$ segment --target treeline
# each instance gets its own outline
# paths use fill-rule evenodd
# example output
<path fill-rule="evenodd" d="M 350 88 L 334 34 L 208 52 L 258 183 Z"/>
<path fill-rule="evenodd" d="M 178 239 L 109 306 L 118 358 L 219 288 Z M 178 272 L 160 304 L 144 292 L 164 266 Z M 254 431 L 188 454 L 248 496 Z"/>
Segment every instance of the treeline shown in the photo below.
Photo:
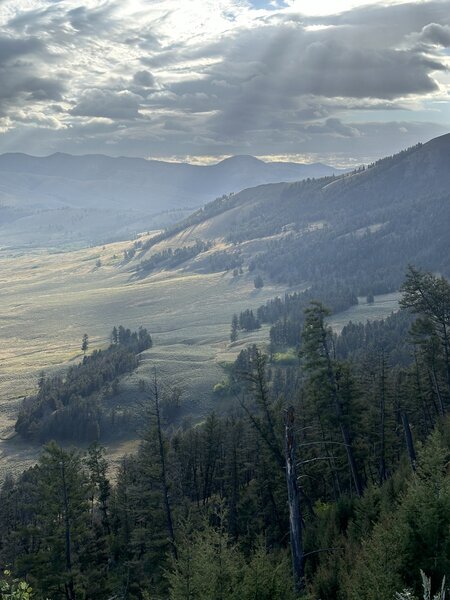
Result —
<path fill-rule="evenodd" d="M 180 247 L 175 249 L 169 248 L 158 253 L 153 254 L 149 259 L 142 260 L 137 267 L 137 272 L 146 272 L 146 273 L 155 269 L 168 268 L 172 268 L 176 267 L 201 253 L 211 249 L 213 245 L 212 242 L 205 242 L 198 240 L 193 245 Z"/>
<path fill-rule="evenodd" d="M 305 310 L 313 299 L 319 299 L 334 313 L 341 312 L 358 303 L 358 299 L 351 287 L 335 282 L 328 285 L 315 285 L 302 292 L 287 294 L 282 298 L 278 297 L 259 307 L 256 315 L 259 322 L 271 324 L 270 335 L 271 353 L 290 347 L 297 347 L 300 341 L 300 336 L 304 321 Z"/>
<path fill-rule="evenodd" d="M 398 311 L 385 319 L 356 323 L 351 322 L 344 326 L 340 334 L 337 338 L 335 348 L 336 354 L 340 359 L 355 362 L 361 362 L 365 356 L 382 351 L 391 365 L 408 366 L 414 359 L 414 354 L 411 350 L 411 344 L 404 341 L 412 341 L 409 331 L 414 318 L 406 311 Z"/>
<path fill-rule="evenodd" d="M 64 440 L 73 440 L 79 442 L 98 440 L 106 436 L 111 430 L 118 429 L 126 423 L 119 423 L 128 419 L 128 415 L 120 415 L 113 411 L 107 411 L 103 401 L 117 392 L 119 377 L 136 369 L 138 365 L 138 356 L 140 352 L 152 347 L 152 338 L 146 329 L 141 327 L 138 331 L 133 332 L 129 329 L 120 326 L 113 328 L 111 336 L 112 344 L 105 350 L 95 350 L 91 355 L 86 355 L 78 365 L 69 367 L 64 375 L 47 376 L 42 374 L 38 382 L 38 390 L 36 394 L 24 399 L 14 428 L 23 438 L 43 442 L 51 439 Z"/>
<path fill-rule="evenodd" d="M 217 272 L 235 270 L 240 270 L 242 275 L 242 266 L 244 263 L 244 259 L 239 251 L 227 251 L 226 250 L 219 252 L 215 252 L 208 257 L 208 271 L 212 273 Z"/>
<path fill-rule="evenodd" d="M 230 341 L 232 342 L 236 341 L 238 337 L 238 333 L 240 330 L 247 331 L 252 331 L 261 328 L 261 323 L 255 316 L 252 310 L 248 309 L 241 312 L 238 318 L 237 314 L 233 315 L 231 326 Z"/>
<path fill-rule="evenodd" d="M 94 445 L 86 456 L 51 445 L 46 448 L 38 464 L 15 480 L 7 478 L 0 493 L 0 563 L 32 586 L 35 600 L 133 599 L 208 600 L 212 599 L 261 600 L 386 600 L 422 597 L 421 568 L 431 580 L 431 595 L 439 591 L 444 576 L 450 572 L 450 476 L 448 470 L 450 455 L 450 372 L 448 331 L 450 310 L 450 285 L 446 280 L 411 269 L 403 286 L 402 307 L 417 317 L 411 328 L 417 360 L 409 367 L 391 366 L 382 350 L 366 357 L 364 370 L 359 364 L 337 358 L 333 352 L 334 339 L 326 323 L 327 309 L 313 301 L 305 312 L 299 367 L 275 368 L 256 347 L 251 350 L 240 374 L 242 393 L 237 395 L 235 408 L 222 418 L 211 414 L 200 424 L 185 424 L 177 429 L 165 428 L 161 404 L 170 390 L 155 375 L 146 389 L 148 409 L 141 419 L 147 426 L 138 454 L 124 458 L 112 483 L 104 453 Z M 286 435 L 293 436 L 297 452 L 293 465 L 300 496 L 294 506 L 286 484 Z M 292 538 L 289 502 L 299 515 L 301 527 L 296 536 L 294 568 L 301 568 L 294 593 L 291 562 Z M 296 370 L 292 391 L 286 387 L 287 373 Z"/>
<path fill-rule="evenodd" d="M 432 266 L 449 276 L 447 261 L 444 259 L 449 248 L 444 233 L 448 215 L 447 198 L 439 197 L 428 200 L 430 211 L 421 218 L 421 202 L 412 203 L 408 210 L 392 209 L 388 223 L 384 214 L 379 215 L 380 225 L 376 230 L 366 229 L 356 234 L 347 227 L 325 227 L 319 231 L 312 231 L 299 235 L 290 235 L 270 243 L 267 250 L 253 258 L 249 267 L 265 272 L 273 280 L 294 285 L 306 281 L 327 282 L 336 278 L 354 289 L 357 295 L 380 294 L 397 290 L 402 280 L 405 267 L 405 256 L 411 257 L 414 262 L 428 268 Z"/>

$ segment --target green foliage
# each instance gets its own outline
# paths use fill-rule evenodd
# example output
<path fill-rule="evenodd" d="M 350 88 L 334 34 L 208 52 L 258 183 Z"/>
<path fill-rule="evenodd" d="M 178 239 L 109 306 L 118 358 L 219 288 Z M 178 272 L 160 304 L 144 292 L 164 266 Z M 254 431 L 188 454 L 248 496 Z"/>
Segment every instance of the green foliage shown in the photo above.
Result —
<path fill-rule="evenodd" d="M 419 591 L 420 585 L 417 575 L 420 569 L 429 573 L 433 581 L 441 581 L 450 570 L 450 542 L 448 534 L 450 527 L 450 481 L 447 470 L 450 454 L 448 442 L 438 430 L 432 436 L 429 443 L 422 451 L 416 476 L 410 479 L 406 493 L 401 498 L 397 508 L 376 524 L 370 537 L 363 543 L 362 550 L 353 568 L 347 585 L 348 597 L 352 600 L 391 600 L 394 591 L 400 591 L 404 583 Z"/>
<path fill-rule="evenodd" d="M 106 394 L 110 384 L 114 387 L 119 376 L 133 371 L 138 365 L 138 354 L 152 346 L 152 338 L 145 328 L 141 328 L 135 333 L 119 325 L 118 331 L 115 327 L 112 334 L 113 342 L 106 350 L 95 350 L 90 356 L 85 356 L 79 364 L 68 369 L 64 376 L 46 376 L 42 374 L 39 380 L 37 394 L 24 400 L 14 428 L 21 436 L 44 442 L 52 439 L 86 441 L 90 442 L 104 436 L 110 427 L 112 418 L 103 408 L 100 401 L 102 394 Z M 82 348 L 85 352 L 88 347 L 88 337 L 85 333 Z"/>
<path fill-rule="evenodd" d="M 273 355 L 272 360 L 275 365 L 293 365 L 297 364 L 298 360 L 297 354 L 291 351 L 289 352 L 278 352 Z"/>
<path fill-rule="evenodd" d="M 212 598 L 226 600 L 289 600 L 294 598 L 290 574 L 290 567 L 287 555 L 281 552 L 270 554 L 260 539 L 248 559 L 230 539 L 221 527 L 216 528 L 204 522 L 200 531 L 186 531 L 186 525 L 182 534 L 179 557 L 168 574 L 170 600 L 208 600 Z"/>
<path fill-rule="evenodd" d="M 229 393 L 230 389 L 229 383 L 225 380 L 223 380 L 214 385 L 213 389 L 213 393 L 218 396 L 225 396 Z"/>
<path fill-rule="evenodd" d="M 11 580 L 11 572 L 7 570 L 3 572 L 4 579 L 0 579 L 0 600 L 31 600 L 33 596 L 32 592 L 33 592 L 32 588 L 24 581 Z"/>
<path fill-rule="evenodd" d="M 289 347 L 296 347 L 300 342 L 301 333 L 305 320 L 305 311 L 313 300 L 319 300 L 330 308 L 330 312 L 340 312 L 358 303 L 358 299 L 352 290 L 345 285 L 328 282 L 326 285 L 316 284 L 304 291 L 287 294 L 282 298 L 276 298 L 269 301 L 264 305 L 258 308 L 256 317 L 259 322 L 271 324 L 270 337 L 272 351 L 283 350 Z"/>
<path fill-rule="evenodd" d="M 422 593 L 420 569 L 427 574 L 425 595 L 428 600 L 442 592 L 441 582 L 450 569 L 450 424 L 447 413 L 445 338 L 439 324 L 426 323 L 423 307 L 412 330 L 413 363 L 402 367 L 389 361 L 401 338 L 407 347 L 411 318 L 388 321 L 394 324 L 391 341 L 387 324 L 359 329 L 349 328 L 342 341 L 333 336 L 326 323 L 327 309 L 317 302 L 310 305 L 304 317 L 300 366 L 273 361 L 254 345 L 242 351 L 230 372 L 229 388 L 238 401 L 227 415 L 206 415 L 201 423 L 184 422 L 177 428 L 169 424 L 179 396 L 177 390 L 154 379 L 144 387 L 148 401 L 145 432 L 139 452 L 122 460 L 112 482 L 104 450 L 94 443 L 85 455 L 50 444 L 45 449 L 38 465 L 17 478 L 7 477 L 0 491 L 0 565 L 10 565 L 14 578 L 29 583 L 37 599 L 65 600 L 72 597 L 94 600 L 160 598 L 292 599 L 292 578 L 289 557 L 289 529 L 284 450 L 284 409 L 291 404 L 296 413 L 295 428 L 305 558 L 306 600 L 392 600 L 395 596 L 414 599 Z M 138 348 L 145 335 L 118 327 L 112 334 L 113 348 Z M 364 335 L 372 335 L 364 353 Z M 46 377 L 41 377 L 40 388 L 46 389 Z"/>

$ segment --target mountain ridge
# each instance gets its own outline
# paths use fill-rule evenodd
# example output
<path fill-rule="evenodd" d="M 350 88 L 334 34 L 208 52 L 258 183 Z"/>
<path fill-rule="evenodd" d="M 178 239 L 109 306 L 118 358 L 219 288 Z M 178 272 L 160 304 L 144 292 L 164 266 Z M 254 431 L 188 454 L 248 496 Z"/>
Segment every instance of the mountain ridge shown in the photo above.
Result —
<path fill-rule="evenodd" d="M 79 244 L 100 243 L 107 240 L 128 238 L 143 230 L 159 228 L 174 222 L 216 197 L 251 186 L 281 180 L 292 181 L 341 171 L 321 164 L 279 163 L 267 163 L 254 157 L 232 157 L 213 165 L 195 165 L 125 157 L 111 157 L 104 155 L 75 155 L 56 153 L 46 157 L 36 157 L 21 153 L 0 154 L 0 235 L 8 246 L 55 246 L 68 243 Z M 102 211 L 102 220 L 97 212 Z"/>
<path fill-rule="evenodd" d="M 229 253 L 242 255 L 247 266 L 278 282 L 284 281 L 290 285 L 323 278 L 347 281 L 360 294 L 392 292 L 398 289 L 408 262 L 450 275 L 450 265 L 447 259 L 450 252 L 450 240 L 447 232 L 450 219 L 450 135 L 445 135 L 378 161 L 369 166 L 345 175 L 288 183 L 269 184 L 247 189 L 207 205 L 167 232 L 143 248 L 138 258 L 148 260 L 148 256 L 176 244 L 187 245 L 197 239 L 205 241 L 217 240 L 227 245 Z"/>

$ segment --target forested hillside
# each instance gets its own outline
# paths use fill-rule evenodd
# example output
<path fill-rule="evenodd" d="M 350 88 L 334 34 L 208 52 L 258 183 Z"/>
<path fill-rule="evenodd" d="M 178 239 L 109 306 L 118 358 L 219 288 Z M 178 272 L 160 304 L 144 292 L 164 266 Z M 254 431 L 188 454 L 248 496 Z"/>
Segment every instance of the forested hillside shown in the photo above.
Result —
<path fill-rule="evenodd" d="M 297 364 L 276 364 L 255 347 L 242 354 L 233 372 L 235 404 L 226 415 L 210 414 L 201 424 L 185 421 L 182 427 L 172 427 L 160 410 L 171 386 L 155 371 L 145 390 L 147 400 L 141 417 L 146 428 L 138 454 L 124 458 L 114 478 L 102 448 L 94 443 L 87 453 L 64 449 L 53 443 L 45 447 L 38 465 L 15 480 L 7 478 L 0 493 L 0 563 L 10 569 L 2 588 L 15 590 L 25 578 L 33 599 L 123 598 L 224 599 L 387 600 L 422 597 L 422 572 L 436 594 L 450 570 L 450 481 L 448 471 L 450 456 L 450 339 L 450 283 L 445 279 L 411 268 L 403 282 L 401 302 L 405 317 L 396 328 L 379 325 L 372 329 L 349 329 L 336 340 L 325 321 L 328 310 L 315 300 L 305 307 Z M 391 351 L 400 344 L 408 349 L 409 361 L 402 365 Z M 293 528 L 295 515 L 301 528 Z"/>
<path fill-rule="evenodd" d="M 138 260 L 145 259 L 162 244 L 166 248 L 182 239 L 184 244 L 198 240 L 222 240 L 229 244 L 229 254 L 239 253 L 250 270 L 277 281 L 291 285 L 307 282 L 332 284 L 336 281 L 345 282 L 357 295 L 380 294 L 398 289 L 408 263 L 450 275 L 448 260 L 450 244 L 447 228 L 450 218 L 450 134 L 382 160 L 348 175 L 309 180 L 289 184 L 276 184 L 249 189 L 232 196 L 226 196 L 208 205 L 184 221 L 148 242 L 138 253 Z"/>

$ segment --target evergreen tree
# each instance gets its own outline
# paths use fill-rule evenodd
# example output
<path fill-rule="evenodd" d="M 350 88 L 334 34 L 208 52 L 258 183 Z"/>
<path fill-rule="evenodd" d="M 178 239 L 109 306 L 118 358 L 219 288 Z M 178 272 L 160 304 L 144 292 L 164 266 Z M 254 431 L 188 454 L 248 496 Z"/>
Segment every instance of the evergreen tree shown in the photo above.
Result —
<path fill-rule="evenodd" d="M 352 442 L 352 434 L 350 430 L 349 421 L 344 412 L 344 404 L 350 409 L 351 397 L 351 388 L 347 384 L 351 382 L 342 376 L 343 372 L 341 368 L 333 359 L 332 346 L 333 342 L 331 329 L 326 326 L 325 319 L 330 313 L 321 303 L 312 302 L 310 307 L 305 312 L 305 323 L 302 335 L 302 349 L 301 354 L 305 368 L 310 376 L 312 385 L 320 390 L 320 394 L 324 394 L 330 408 L 334 411 L 337 422 L 341 432 L 343 442 L 346 452 L 354 486 L 357 495 L 361 496 L 363 488 Z M 345 391 L 350 392 L 349 396 L 345 398 Z"/>
<path fill-rule="evenodd" d="M 262 275 L 257 275 L 254 280 L 254 287 L 257 289 L 261 289 L 263 286 L 264 288 L 264 282 L 262 277 L 260 276 Z"/>
<path fill-rule="evenodd" d="M 85 333 L 83 336 L 82 340 L 81 349 L 84 354 L 85 356 L 87 351 L 88 350 L 89 342 L 88 334 Z"/>
<path fill-rule="evenodd" d="M 238 337 L 238 333 L 239 325 L 238 318 L 236 314 L 234 314 L 232 320 L 231 327 L 230 340 L 232 343 L 236 341 Z"/>
<path fill-rule="evenodd" d="M 441 348 L 446 378 L 447 396 L 450 397 L 450 283 L 443 277 L 437 277 L 428 272 L 418 270 L 410 266 L 401 289 L 403 295 L 400 303 L 402 307 L 406 308 L 419 315 L 421 322 L 422 333 L 431 339 L 435 337 Z"/>

